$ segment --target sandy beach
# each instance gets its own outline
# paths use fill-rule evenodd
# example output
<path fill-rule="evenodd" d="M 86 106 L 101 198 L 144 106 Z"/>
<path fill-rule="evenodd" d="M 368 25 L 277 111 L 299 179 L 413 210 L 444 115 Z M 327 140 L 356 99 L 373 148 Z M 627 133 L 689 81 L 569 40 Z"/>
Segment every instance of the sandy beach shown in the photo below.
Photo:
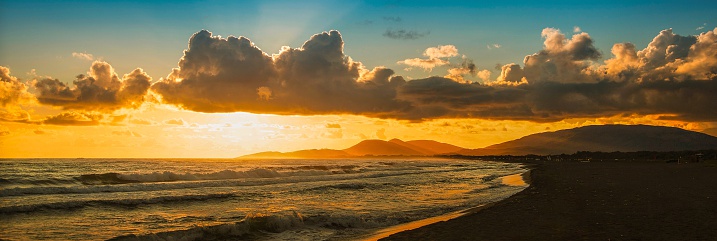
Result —
<path fill-rule="evenodd" d="M 626 163 L 614 162 L 547 162 L 534 164 L 528 178 L 531 187 L 509 198 L 486 207 L 477 212 L 449 220 L 394 234 L 382 240 L 717 240 L 717 171 L 717 165 L 710 163 L 696 163 L 688 164 L 637 162 Z"/>

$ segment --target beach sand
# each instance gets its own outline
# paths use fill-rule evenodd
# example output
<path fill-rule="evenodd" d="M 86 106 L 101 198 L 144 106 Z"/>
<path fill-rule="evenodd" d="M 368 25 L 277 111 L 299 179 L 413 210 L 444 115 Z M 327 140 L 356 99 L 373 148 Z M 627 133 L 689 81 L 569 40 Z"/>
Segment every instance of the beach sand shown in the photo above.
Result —
<path fill-rule="evenodd" d="M 632 163 L 616 162 L 554 162 L 534 164 L 527 180 L 531 186 L 507 199 L 490 205 L 477 212 L 465 215 L 449 220 L 394 234 L 382 240 L 717 240 L 717 165 L 701 163 L 684 164 L 645 162 Z"/>

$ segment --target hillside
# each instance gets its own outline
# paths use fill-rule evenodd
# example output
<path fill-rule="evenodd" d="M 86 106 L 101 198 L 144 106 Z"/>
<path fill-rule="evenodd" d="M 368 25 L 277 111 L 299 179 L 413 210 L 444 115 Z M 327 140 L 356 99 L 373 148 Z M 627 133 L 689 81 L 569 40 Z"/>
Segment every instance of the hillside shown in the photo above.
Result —
<path fill-rule="evenodd" d="M 514 140 L 477 149 L 465 149 L 457 146 L 430 140 L 421 140 L 403 141 L 395 138 L 389 141 L 377 140 L 365 140 L 353 146 L 343 150 L 322 149 L 304 150 L 286 153 L 276 152 L 265 152 L 248 155 L 242 158 L 345 158 L 369 156 L 430 156 L 448 154 L 457 154 L 471 156 L 496 155 L 524 155 L 533 154 L 542 155 L 571 154 L 581 151 L 601 152 L 678 151 L 717 149 L 717 137 L 705 134 L 672 127 L 637 125 L 595 125 L 563 130 L 533 134 Z"/>
<path fill-rule="evenodd" d="M 454 153 L 466 149 L 464 148 L 453 145 L 439 142 L 431 140 L 413 140 L 411 141 L 407 141 L 408 144 L 419 147 L 426 150 L 430 151 L 436 154 L 441 154 Z"/>
<path fill-rule="evenodd" d="M 454 153 L 460 150 L 464 150 L 464 148 L 448 144 L 430 140 L 414 140 L 405 142 L 398 139 L 393 139 L 389 141 L 377 140 L 364 140 L 355 145 L 343 150 L 323 149 L 319 149 L 303 150 L 285 153 L 272 151 L 266 152 L 262 152 L 243 156 L 240 158 L 267 158 L 271 159 L 276 158 L 344 158 L 370 156 L 430 156 L 442 154 Z"/>
<path fill-rule="evenodd" d="M 712 136 L 702 133 L 671 127 L 639 125 L 596 125 L 564 130 L 534 134 L 510 141 L 478 149 L 460 151 L 459 153 L 465 155 L 517 155 L 536 154 L 540 155 L 561 154 L 570 154 L 580 151 L 624 152 L 639 151 L 672 151 L 717 149 L 717 137 Z"/>
<path fill-rule="evenodd" d="M 391 155 L 412 156 L 416 156 L 427 155 L 420 151 L 408 147 L 404 145 L 393 142 L 389 142 L 381 140 L 365 140 L 349 148 L 342 150 L 354 156 L 379 155 Z"/>
<path fill-rule="evenodd" d="M 353 156 L 341 150 L 323 149 L 313 149 L 309 150 L 303 150 L 285 153 L 272 151 L 268 152 L 263 152 L 242 156 L 242 158 L 262 158 L 273 159 L 296 158 L 342 158 L 351 157 Z"/>

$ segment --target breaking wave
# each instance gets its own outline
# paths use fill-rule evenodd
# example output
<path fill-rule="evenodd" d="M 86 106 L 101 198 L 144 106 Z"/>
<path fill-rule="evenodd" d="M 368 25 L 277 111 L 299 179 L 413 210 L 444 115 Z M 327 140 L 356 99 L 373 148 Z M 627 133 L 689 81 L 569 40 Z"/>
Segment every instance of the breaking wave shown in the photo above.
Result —
<path fill-rule="evenodd" d="M 85 207 L 102 205 L 107 206 L 134 206 L 144 204 L 154 204 L 185 201 L 198 201 L 222 198 L 229 198 L 234 196 L 234 194 L 228 193 L 221 193 L 217 194 L 193 195 L 171 196 L 166 196 L 154 197 L 143 199 L 120 199 L 98 200 L 79 200 L 62 202 L 48 203 L 43 203 L 28 205 L 23 205 L 0 207 L 0 214 L 22 213 L 26 213 L 44 210 L 65 210 L 76 209 Z"/>

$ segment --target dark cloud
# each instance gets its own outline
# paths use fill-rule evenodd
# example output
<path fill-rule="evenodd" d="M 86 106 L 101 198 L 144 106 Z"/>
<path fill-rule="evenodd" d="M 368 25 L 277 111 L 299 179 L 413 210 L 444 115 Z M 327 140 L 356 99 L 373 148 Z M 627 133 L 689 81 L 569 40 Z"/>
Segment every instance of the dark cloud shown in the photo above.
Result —
<path fill-rule="evenodd" d="M 658 81 L 638 82 L 603 81 L 592 83 L 572 83 L 546 82 L 528 85 L 510 86 L 492 86 L 477 84 L 461 84 L 445 78 L 433 77 L 408 82 L 401 90 L 399 98 L 414 103 L 416 107 L 400 118 L 410 119 L 448 117 L 458 117 L 496 119 L 528 120 L 542 122 L 558 121 L 566 118 L 610 116 L 627 113 L 646 114 L 671 114 L 673 119 L 697 121 L 717 121 L 717 113 L 708 109 L 717 102 L 717 96 L 711 93 L 717 93 L 717 80 Z"/>
<path fill-rule="evenodd" d="M 414 120 L 461 117 L 468 118 L 555 121 L 567 118 L 606 116 L 628 114 L 659 114 L 682 120 L 717 121 L 717 113 L 705 109 L 717 102 L 716 88 L 717 40 L 713 30 L 696 37 L 682 37 L 667 30 L 660 33 L 645 50 L 636 50 L 634 45 L 629 43 L 617 43 L 611 51 L 614 56 L 601 65 L 596 62 L 603 55 L 594 46 L 592 38 L 582 31 L 568 38 L 557 29 L 543 29 L 544 49 L 526 57 L 522 68 L 518 63 L 501 66 L 501 74 L 496 81 L 483 84 L 460 81 L 464 75 L 478 75 L 490 77 L 490 70 L 479 71 L 469 58 L 454 66 L 446 77 L 433 77 L 406 81 L 389 69 L 381 67 L 369 71 L 360 63 L 343 54 L 343 40 L 337 31 L 326 32 L 312 36 L 300 49 L 285 48 L 278 54 L 269 56 L 244 37 L 219 38 L 204 30 L 194 35 L 178 67 L 168 77 L 151 87 L 162 96 L 163 101 L 196 111 L 209 112 L 246 112 L 302 115 L 347 113 L 375 117 Z M 448 45 L 426 49 L 425 57 L 450 63 L 442 59 L 458 55 L 456 47 Z M 667 54 L 661 55 L 652 52 L 663 50 Z"/>
<path fill-rule="evenodd" d="M 73 112 L 65 112 L 55 116 L 51 116 L 39 123 L 45 124 L 56 125 L 79 126 L 86 126 L 99 125 L 104 116 L 100 114 L 91 113 Z"/>
<path fill-rule="evenodd" d="M 384 37 L 387 37 L 392 39 L 403 40 L 413 40 L 421 38 L 430 34 L 429 30 L 425 32 L 420 32 L 412 30 L 398 29 L 397 30 L 387 29 L 383 34 Z"/>
<path fill-rule="evenodd" d="M 141 69 L 136 69 L 130 73 L 125 75 L 120 79 L 108 63 L 99 61 L 95 61 L 90 68 L 90 72 L 86 75 L 78 75 L 72 86 L 64 83 L 57 79 L 46 78 L 34 81 L 33 85 L 38 91 L 37 99 L 44 104 L 60 106 L 66 109 L 88 110 L 99 111 L 112 111 L 122 108 L 136 108 L 143 103 L 145 95 L 150 86 L 151 78 Z"/>
<path fill-rule="evenodd" d="M 314 114 L 351 113 L 367 115 L 377 115 L 406 108 L 408 104 L 395 101 L 396 87 L 405 83 L 402 77 L 393 76 L 393 70 L 380 67 L 370 71 L 343 54 L 343 41 L 338 31 L 326 32 L 312 36 L 300 49 L 285 48 L 278 54 L 271 56 L 264 53 L 246 38 L 229 37 L 225 39 L 211 36 L 208 31 L 201 31 L 191 37 L 189 47 L 180 61 L 180 65 L 167 78 L 155 84 L 152 89 L 161 95 L 164 102 L 174 104 L 190 110 L 205 112 L 227 112 L 242 111 L 260 113 L 291 114 Z"/>

